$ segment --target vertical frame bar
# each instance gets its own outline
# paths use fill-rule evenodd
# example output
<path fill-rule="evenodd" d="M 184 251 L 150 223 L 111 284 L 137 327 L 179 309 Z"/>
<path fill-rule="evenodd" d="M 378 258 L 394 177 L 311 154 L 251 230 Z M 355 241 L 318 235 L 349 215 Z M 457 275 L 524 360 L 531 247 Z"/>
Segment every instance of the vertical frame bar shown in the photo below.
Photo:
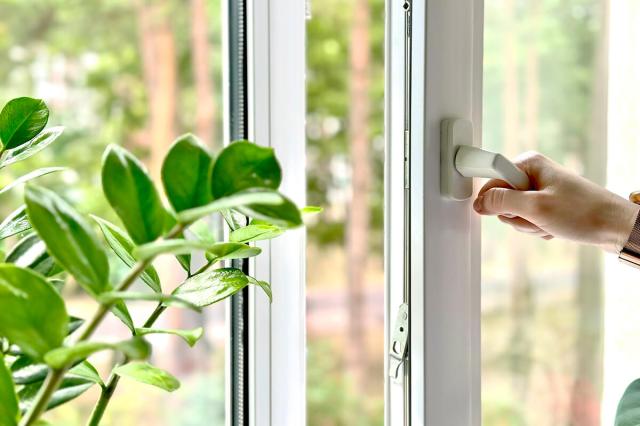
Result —
<path fill-rule="evenodd" d="M 249 352 L 250 348 L 249 331 L 249 306 L 251 298 L 249 289 L 245 288 L 235 295 L 231 297 L 228 318 L 229 334 L 228 345 L 228 384 L 227 388 L 228 400 L 228 419 L 227 423 L 233 426 L 249 426 L 249 399 L 250 377 Z M 229 135 L 229 142 L 241 139 L 247 139 L 249 135 L 248 113 L 249 105 L 247 69 L 247 9 L 245 0 L 229 0 L 227 8 L 227 29 L 228 79 L 227 96 Z M 241 270 L 249 274 L 249 262 L 243 259 L 232 261 L 232 266 Z"/>
<path fill-rule="evenodd" d="M 410 418 L 410 425 L 444 426 L 480 425 L 480 255 L 479 220 L 473 215 L 469 202 L 446 201 L 440 194 L 440 121 L 455 117 L 471 119 L 474 124 L 475 145 L 480 145 L 481 135 L 483 2 L 476 0 L 412 1 L 411 50 L 410 205 L 411 240 L 410 245 L 410 357 L 411 367 L 409 385 L 410 411 L 405 411 L 407 389 L 388 380 L 386 424 L 393 426 L 407 424 Z M 403 241 L 398 238 L 404 212 L 400 198 L 403 191 L 403 118 L 404 57 L 402 1 L 389 0 L 387 7 L 387 187 L 387 257 L 387 346 L 394 311 L 400 303 L 402 290 Z"/>
<path fill-rule="evenodd" d="M 253 273 L 257 278 L 271 282 L 274 302 L 270 304 L 262 292 L 251 290 L 250 329 L 250 366 L 251 375 L 250 398 L 250 425 L 255 426 L 297 426 L 306 424 L 305 313 L 305 255 L 306 249 L 304 228 L 285 233 L 277 239 L 260 243 L 263 252 L 253 266 Z M 305 137 L 306 97 L 305 77 L 306 65 L 306 13 L 304 1 L 276 0 L 248 0 L 249 12 L 248 28 L 249 38 L 249 106 L 250 138 L 258 144 L 274 148 L 283 170 L 283 179 L 280 190 L 299 205 L 304 205 L 306 197 Z"/>

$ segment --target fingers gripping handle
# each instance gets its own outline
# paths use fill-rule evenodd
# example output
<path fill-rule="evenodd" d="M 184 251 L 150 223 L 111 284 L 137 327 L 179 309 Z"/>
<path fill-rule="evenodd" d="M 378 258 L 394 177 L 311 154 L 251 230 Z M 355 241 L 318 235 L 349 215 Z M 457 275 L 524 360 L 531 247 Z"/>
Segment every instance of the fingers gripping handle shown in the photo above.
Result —
<path fill-rule="evenodd" d="M 471 146 L 459 146 L 455 156 L 455 166 L 457 170 L 462 176 L 469 177 L 479 177 L 499 179 L 504 181 L 516 189 L 521 190 L 528 190 L 530 186 L 528 176 L 514 164 L 501 154 L 495 153 Z"/>
<path fill-rule="evenodd" d="M 503 180 L 517 190 L 529 190 L 530 183 L 526 174 L 502 155 L 483 150 L 473 146 L 473 125 L 469 120 L 461 119 L 446 119 L 441 122 L 441 143 L 440 158 L 441 166 L 440 181 L 441 193 L 444 197 L 455 200 L 465 200 L 472 196 L 473 190 L 472 177 L 479 177 L 494 178 Z"/>

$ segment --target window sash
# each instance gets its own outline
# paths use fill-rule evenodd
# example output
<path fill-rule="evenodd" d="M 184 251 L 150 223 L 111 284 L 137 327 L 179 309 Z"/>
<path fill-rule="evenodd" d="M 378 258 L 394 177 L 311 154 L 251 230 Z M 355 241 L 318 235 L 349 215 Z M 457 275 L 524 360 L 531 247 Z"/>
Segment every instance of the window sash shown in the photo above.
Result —
<path fill-rule="evenodd" d="M 411 194 L 410 215 L 410 356 L 411 365 L 408 383 L 396 384 L 387 377 L 385 388 L 385 420 L 387 425 L 416 425 L 441 426 L 480 425 L 480 265 L 479 220 L 472 213 L 469 202 L 449 202 L 440 196 L 440 121 L 446 118 L 466 118 L 473 121 L 475 144 L 481 144 L 483 2 L 475 0 L 450 0 L 445 2 L 412 2 L 410 134 L 410 190 Z M 405 31 L 403 1 L 388 0 L 387 5 L 387 84 L 386 217 L 386 348 L 388 352 L 396 310 L 403 301 L 403 277 L 404 241 L 403 236 L 404 148 L 404 82 L 405 70 L 404 43 Z"/>
<path fill-rule="evenodd" d="M 305 354 L 306 348 L 305 261 L 306 249 L 304 229 L 297 229 L 271 241 L 261 242 L 262 253 L 251 266 L 257 279 L 270 281 L 273 292 L 273 303 L 269 304 L 268 299 L 259 291 L 251 289 L 249 316 L 250 410 L 249 417 L 251 426 L 282 425 L 306 425 L 306 379 Z M 305 141 L 306 97 L 305 77 L 306 65 L 305 45 L 306 41 L 305 2 L 281 0 L 248 0 L 248 31 L 249 137 L 258 144 L 274 148 L 284 171 L 281 191 L 299 205 L 305 205 L 306 197 Z"/>

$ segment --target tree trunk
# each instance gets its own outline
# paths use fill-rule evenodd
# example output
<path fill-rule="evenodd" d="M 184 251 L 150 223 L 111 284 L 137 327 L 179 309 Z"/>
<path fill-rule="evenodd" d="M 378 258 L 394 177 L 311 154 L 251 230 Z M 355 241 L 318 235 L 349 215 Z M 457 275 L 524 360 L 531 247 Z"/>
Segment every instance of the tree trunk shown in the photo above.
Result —
<path fill-rule="evenodd" d="M 206 0 L 191 0 L 191 52 L 192 64 L 196 93 L 196 134 L 207 146 L 216 147 L 216 125 L 215 121 L 216 115 L 215 94 L 209 59 L 213 48 L 208 41 Z"/>
<path fill-rule="evenodd" d="M 518 31 L 515 0 L 505 0 L 505 14 L 509 27 L 505 35 L 504 120 L 504 135 L 505 151 L 508 156 L 512 157 L 522 152 L 527 145 L 535 145 L 537 137 L 538 103 L 537 53 L 533 47 L 529 46 L 527 64 L 525 110 L 525 124 L 520 129 L 520 104 L 518 54 Z M 530 327 L 534 311 L 534 298 L 526 261 L 527 257 L 527 242 L 520 236 L 514 237 L 512 233 L 507 244 L 510 248 L 509 271 L 511 290 L 511 308 L 512 328 L 508 351 L 510 355 L 510 373 L 515 394 L 525 405 L 528 394 L 532 355 L 532 340 Z"/>
<path fill-rule="evenodd" d="M 176 135 L 175 125 L 177 110 L 177 56 L 175 38 L 170 23 L 170 14 L 169 3 L 164 0 L 145 1 L 141 0 L 138 4 L 138 13 L 143 61 L 143 70 L 149 105 L 149 118 L 146 134 L 146 142 L 150 151 L 150 160 L 148 164 L 154 178 L 158 178 L 163 157 Z"/>
<path fill-rule="evenodd" d="M 170 0 L 139 0 L 137 4 L 140 41 L 144 79 L 147 93 L 149 117 L 142 140 L 150 152 L 147 165 L 155 182 L 160 182 L 160 171 L 163 159 L 176 135 L 177 99 L 177 51 L 174 33 L 170 21 Z M 189 354 L 182 345 L 175 344 L 176 340 L 168 340 L 169 347 L 160 356 L 169 369 L 178 374 L 185 373 L 190 370 Z M 178 282 L 183 278 L 178 266 L 172 262 L 160 262 L 156 265 L 161 276 L 171 283 Z M 162 323 L 169 328 L 183 328 L 182 310 L 168 310 L 162 317 Z"/>
<path fill-rule="evenodd" d="M 581 246 L 579 250 L 578 265 L 578 285 L 576 295 L 576 303 L 578 308 L 576 358 L 576 368 L 571 400 L 571 425 L 582 426 L 596 426 L 600 424 L 600 403 L 602 391 L 604 322 L 603 277 L 603 261 L 601 253 L 595 248 Z M 608 0 L 601 0 L 600 4 L 602 17 L 594 66 L 593 87 L 591 102 L 591 124 L 588 138 L 582 151 L 585 177 L 603 186 L 606 180 L 608 84 L 608 31 L 609 5 Z"/>
<path fill-rule="evenodd" d="M 350 44 L 350 99 L 351 103 L 349 120 L 350 156 L 352 175 L 352 196 L 349 208 L 347 225 L 348 295 L 349 324 L 348 329 L 348 366 L 354 377 L 356 385 L 362 390 L 366 390 L 366 380 L 367 358 L 365 328 L 365 308 L 364 291 L 368 254 L 369 202 L 369 192 L 371 184 L 371 171 L 369 147 L 369 102 L 370 43 L 369 34 L 370 12 L 368 0 L 355 0 L 353 7 L 353 19 Z"/>

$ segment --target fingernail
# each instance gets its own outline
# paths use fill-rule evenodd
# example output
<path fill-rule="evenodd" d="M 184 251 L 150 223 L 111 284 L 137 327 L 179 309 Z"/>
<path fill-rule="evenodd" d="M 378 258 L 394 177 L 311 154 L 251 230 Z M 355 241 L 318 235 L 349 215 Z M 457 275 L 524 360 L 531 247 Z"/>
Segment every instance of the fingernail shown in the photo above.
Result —
<path fill-rule="evenodd" d="M 473 206 L 474 210 L 479 213 L 481 210 L 483 196 L 480 196 L 474 201 Z"/>

